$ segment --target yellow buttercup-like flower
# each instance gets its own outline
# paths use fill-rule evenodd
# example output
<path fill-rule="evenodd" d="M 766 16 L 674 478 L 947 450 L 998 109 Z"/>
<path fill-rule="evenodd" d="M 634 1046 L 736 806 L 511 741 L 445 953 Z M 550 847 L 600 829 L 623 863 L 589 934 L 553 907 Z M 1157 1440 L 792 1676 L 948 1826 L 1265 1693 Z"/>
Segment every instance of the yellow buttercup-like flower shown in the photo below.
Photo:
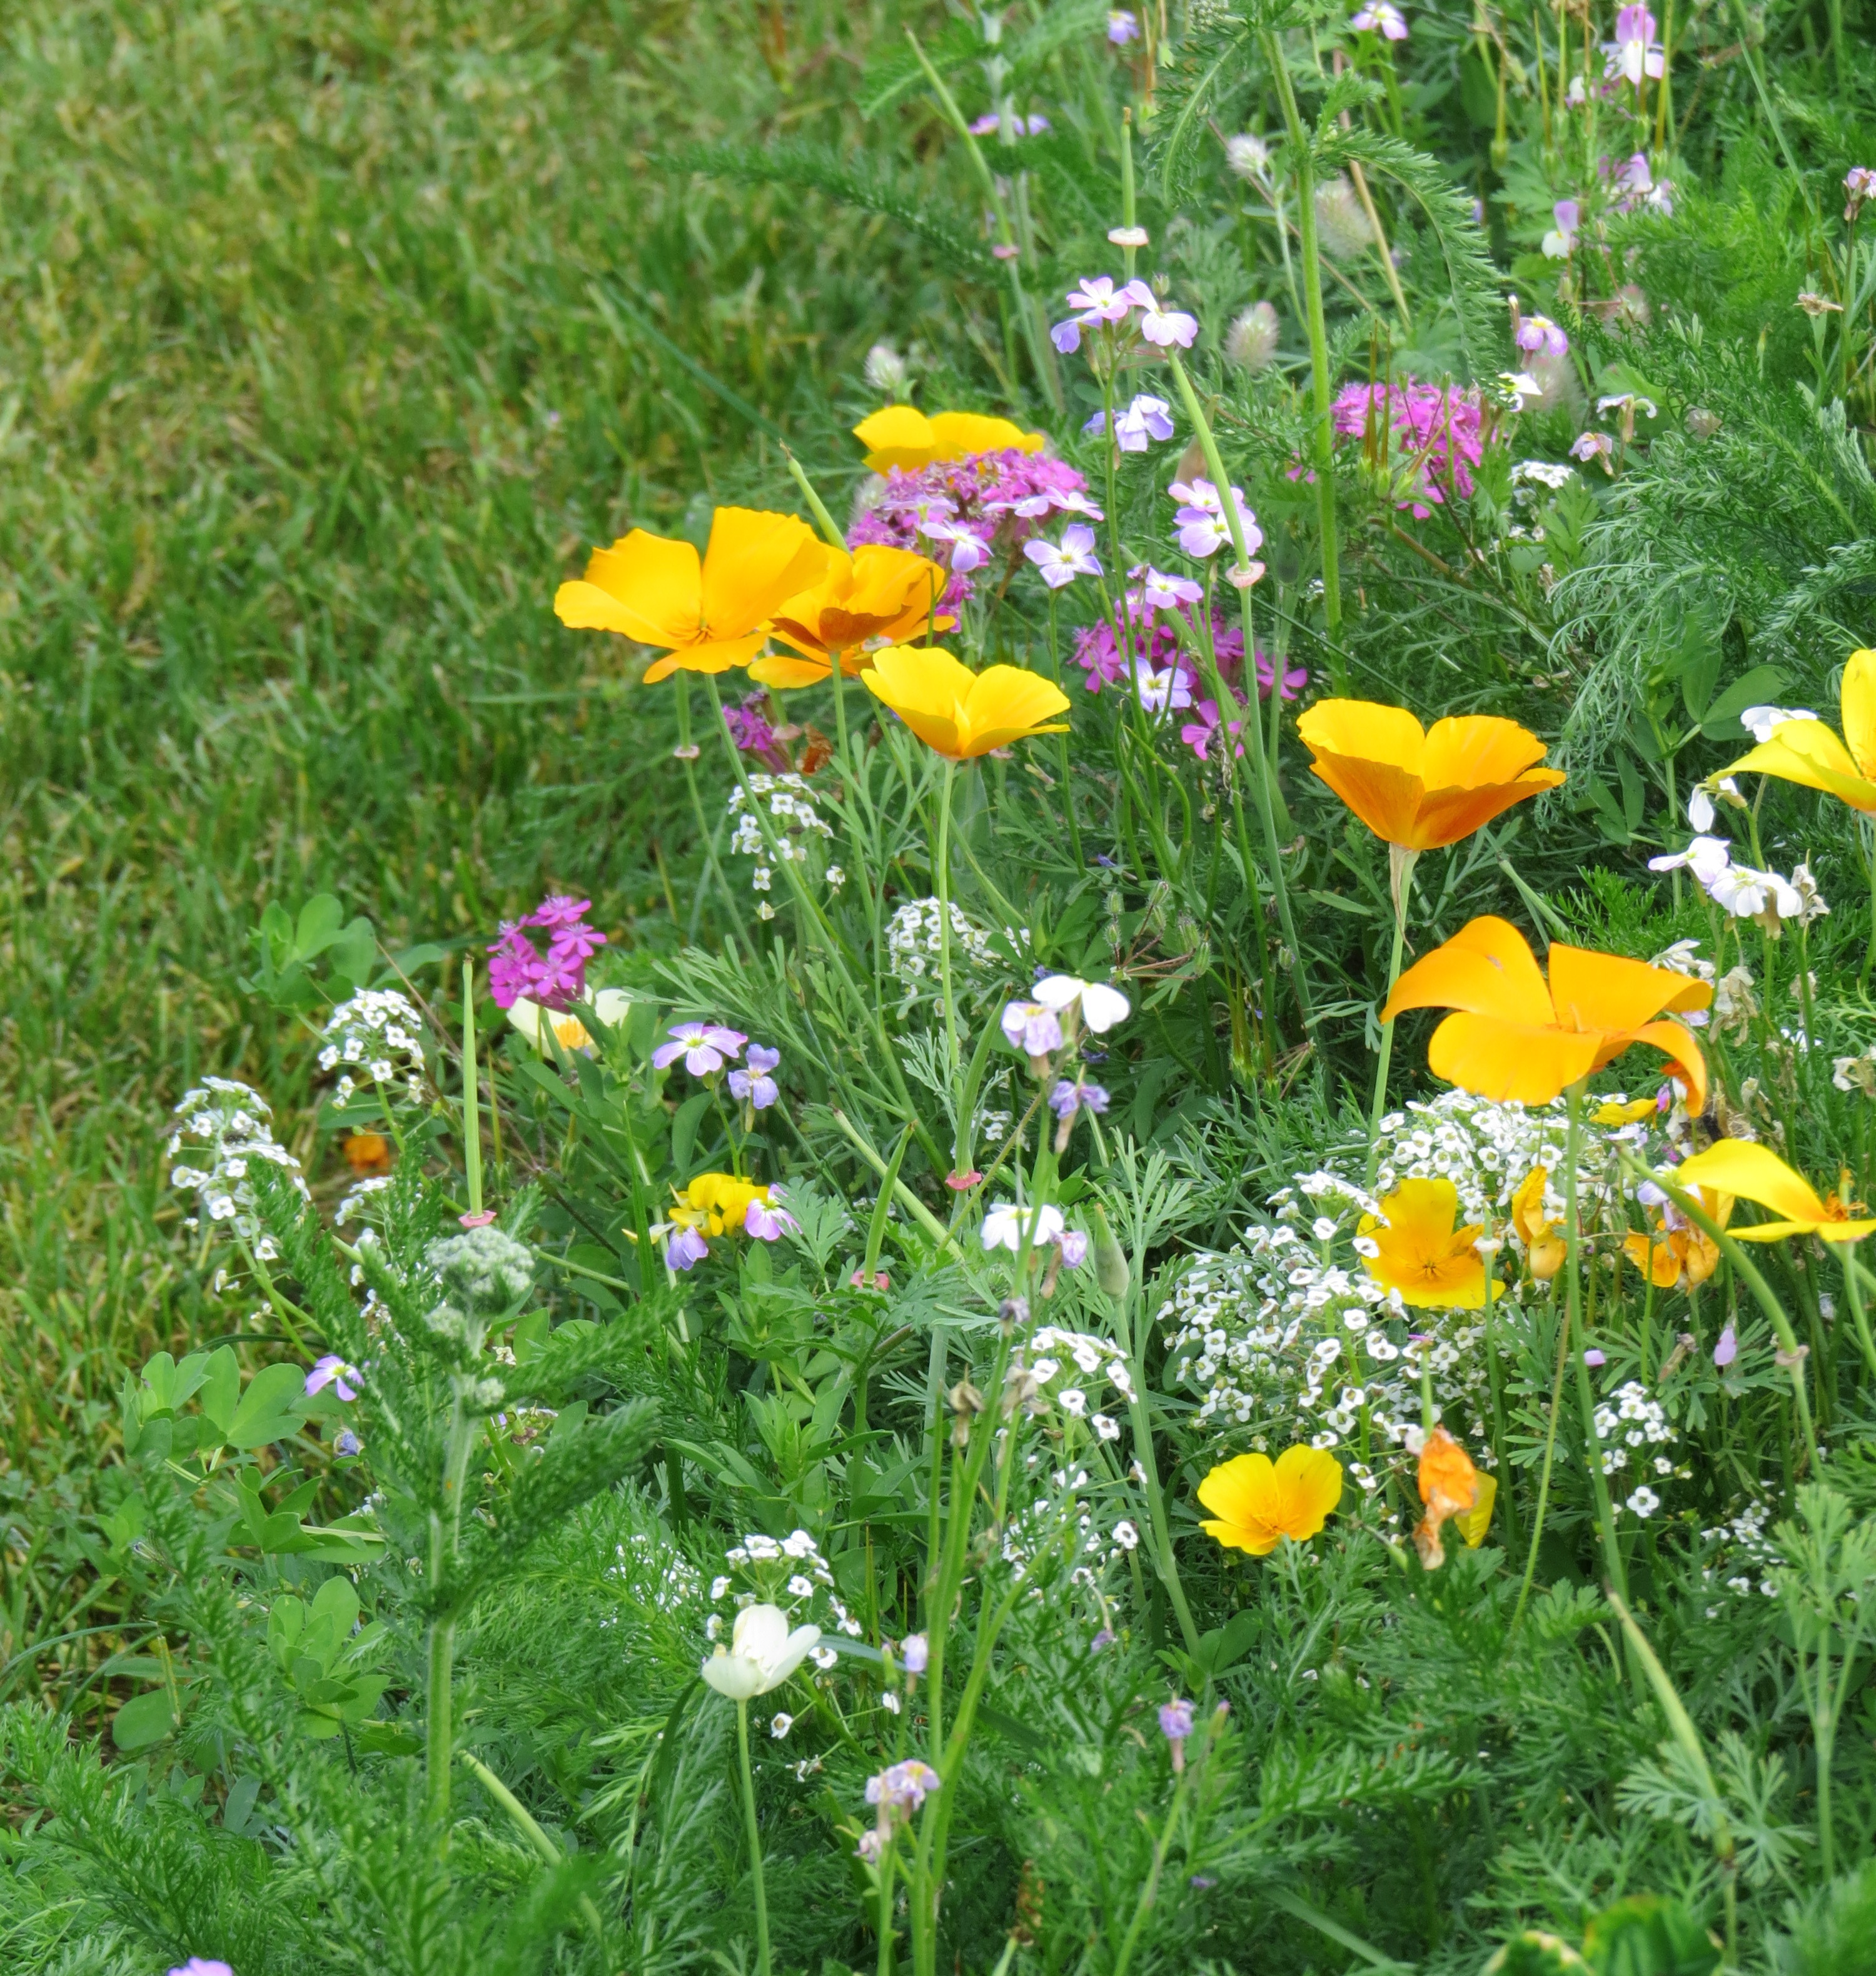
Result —
<path fill-rule="evenodd" d="M 1382 1217 L 1364 1216 L 1358 1233 L 1377 1253 L 1363 1255 L 1368 1275 L 1387 1289 L 1397 1291 L 1406 1305 L 1422 1308 L 1472 1309 L 1483 1307 L 1486 1298 L 1486 1267 L 1476 1243 L 1483 1229 L 1477 1225 L 1456 1227 L 1459 1197 L 1455 1184 L 1446 1179 L 1409 1178 L 1378 1203 Z"/>
<path fill-rule="evenodd" d="M 1567 1259 L 1567 1243 L 1562 1225 L 1549 1220 L 1545 1201 L 1549 1177 L 1546 1167 L 1534 1167 L 1513 1196 L 1511 1210 L 1512 1227 L 1524 1244 L 1532 1277 L 1548 1281 L 1555 1276 Z"/>
<path fill-rule="evenodd" d="M 1302 1543 L 1318 1534 L 1341 1500 L 1344 1472 L 1328 1451 L 1298 1444 L 1286 1450 L 1275 1462 L 1262 1452 L 1241 1455 L 1215 1467 L 1197 1487 L 1199 1503 L 1214 1513 L 1200 1526 L 1224 1547 L 1267 1556 L 1283 1537 Z"/>
<path fill-rule="evenodd" d="M 715 673 L 747 664 L 761 647 L 770 613 L 818 578 L 830 551 L 798 517 L 726 507 L 715 511 L 706 552 L 701 559 L 693 545 L 635 529 L 608 548 L 594 551 L 582 580 L 562 584 L 555 596 L 555 612 L 570 628 L 600 628 L 665 651 L 646 671 L 647 683 L 660 680 L 680 669 Z"/>
<path fill-rule="evenodd" d="M 1876 649 L 1854 651 L 1847 662 L 1841 687 L 1840 713 L 1843 733 L 1841 739 L 1821 720 L 1785 720 L 1774 728 L 1769 739 L 1733 764 L 1724 773 L 1755 771 L 1835 795 L 1863 815 L 1876 815 Z"/>
<path fill-rule="evenodd" d="M 826 566 L 815 585 L 780 605 L 772 616 L 772 634 L 793 650 L 758 660 L 749 667 L 751 677 L 762 684 L 784 689 L 817 683 L 831 677 L 833 654 L 838 654 L 844 675 L 856 676 L 871 662 L 864 647 L 875 639 L 905 643 L 921 636 L 929 626 L 943 631 L 955 624 L 953 617 L 932 615 L 950 578 L 936 562 L 893 545 L 868 544 L 852 552 L 829 549 Z"/>
<path fill-rule="evenodd" d="M 1014 449 L 1027 453 L 1040 452 L 1045 443 L 1042 433 L 1025 431 L 1006 419 L 963 412 L 944 412 L 930 417 L 910 405 L 897 404 L 872 414 L 853 430 L 867 449 L 865 463 L 871 470 L 883 475 L 892 468 L 914 469 L 938 462 L 951 461 L 979 453 Z"/>
<path fill-rule="evenodd" d="M 861 676 L 874 696 L 897 713 L 914 734 L 935 752 L 954 761 L 966 761 L 1036 734 L 1065 732 L 1068 723 L 1055 719 L 1070 708 L 1068 698 L 1049 680 L 1021 668 L 999 664 L 974 674 L 943 649 L 897 647 L 877 653 L 871 668 Z"/>

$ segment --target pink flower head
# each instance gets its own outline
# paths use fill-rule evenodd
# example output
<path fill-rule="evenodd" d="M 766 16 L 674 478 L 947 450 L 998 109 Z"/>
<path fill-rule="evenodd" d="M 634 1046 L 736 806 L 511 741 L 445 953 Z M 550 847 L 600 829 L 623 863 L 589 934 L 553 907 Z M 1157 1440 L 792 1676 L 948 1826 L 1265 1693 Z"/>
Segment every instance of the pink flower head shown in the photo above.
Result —
<path fill-rule="evenodd" d="M 693 1021 L 672 1026 L 667 1032 L 673 1039 L 653 1051 L 652 1060 L 655 1068 L 665 1069 L 682 1055 L 690 1075 L 699 1077 L 712 1075 L 722 1070 L 726 1059 L 739 1055 L 747 1039 L 745 1035 L 720 1026 Z"/>
<path fill-rule="evenodd" d="M 1102 1115 L 1108 1109 L 1109 1094 L 1102 1086 L 1080 1081 L 1058 1080 L 1050 1092 L 1048 1102 L 1054 1115 L 1060 1120 L 1071 1119 L 1081 1109 Z"/>
<path fill-rule="evenodd" d="M 1138 590 L 1129 594 L 1135 604 L 1150 611 L 1196 604 L 1203 595 L 1203 586 L 1194 579 L 1177 575 L 1167 575 L 1147 565 L 1133 568 L 1129 575 L 1139 584 Z"/>
<path fill-rule="evenodd" d="M 1091 528 L 1078 522 L 1065 529 L 1059 548 L 1042 540 L 1032 540 L 1024 545 L 1023 555 L 1038 568 L 1045 585 L 1053 591 L 1064 587 L 1079 575 L 1100 576 L 1103 568 L 1093 552 L 1095 538 Z"/>
<path fill-rule="evenodd" d="M 1606 473 L 1613 474 L 1614 470 L 1612 462 L 1614 444 L 1613 436 L 1607 433 L 1586 431 L 1579 435 L 1569 450 L 1571 457 L 1586 464 L 1593 460 L 1601 464 Z"/>
<path fill-rule="evenodd" d="M 1141 311 L 1139 324 L 1140 333 L 1147 341 L 1163 348 L 1177 345 L 1189 350 L 1196 339 L 1198 327 L 1196 319 L 1189 314 L 1167 308 L 1139 281 L 1129 283 L 1129 290 L 1140 291 L 1134 297 Z"/>
<path fill-rule="evenodd" d="M 1618 11 L 1615 40 L 1602 44 L 1605 58 L 1605 79 L 1623 78 L 1639 90 L 1644 77 L 1658 80 L 1664 74 L 1665 52 L 1654 38 L 1658 27 L 1654 18 L 1644 4 L 1631 4 Z"/>
<path fill-rule="evenodd" d="M 1181 550 L 1196 559 L 1207 558 L 1233 541 L 1218 491 L 1210 480 L 1196 477 L 1190 483 L 1173 483 L 1168 492 L 1181 503 L 1175 519 Z M 1229 489 L 1248 554 L 1262 545 L 1262 533 L 1239 488 L 1234 486 Z"/>
<path fill-rule="evenodd" d="M 914 1675 L 922 1675 L 926 1670 L 929 1661 L 929 1645 L 925 1635 L 915 1634 L 907 1636 L 901 1644 L 898 1658 L 901 1665 L 907 1672 Z"/>
<path fill-rule="evenodd" d="M 1366 3 L 1349 21 L 1350 28 L 1358 31 L 1377 31 L 1391 41 L 1398 41 L 1407 38 L 1409 30 L 1404 15 L 1391 0 L 1366 0 Z"/>
<path fill-rule="evenodd" d="M 1200 718 L 1183 723 L 1180 729 L 1181 740 L 1191 747 L 1200 761 L 1209 760 L 1208 748 L 1220 723 L 1220 709 L 1216 701 L 1210 697 L 1199 703 L 1194 710 Z M 1242 731 L 1242 720 L 1232 720 L 1228 724 L 1228 733 L 1233 739 L 1234 754 L 1241 758 L 1245 752 L 1242 743 L 1236 739 Z M 1234 708 L 1239 704 L 1233 699 Z"/>
<path fill-rule="evenodd" d="M 337 1355 L 328 1354 L 321 1358 L 306 1376 L 304 1384 L 305 1395 L 310 1398 L 331 1384 L 341 1402 L 355 1401 L 359 1394 L 351 1382 L 361 1378 L 360 1373 Z"/>
<path fill-rule="evenodd" d="M 759 1045 L 751 1045 L 747 1051 L 746 1067 L 732 1069 L 727 1080 L 732 1095 L 739 1102 L 749 1104 L 753 1110 L 764 1110 L 778 1102 L 778 1088 L 771 1073 L 780 1062 L 780 1051 Z"/>
<path fill-rule="evenodd" d="M 895 1764 L 868 1780 L 865 1789 L 866 1803 L 907 1814 L 920 1809 L 927 1795 L 940 1788 L 941 1780 L 936 1770 L 917 1759 L 910 1759 Z"/>
<path fill-rule="evenodd" d="M 1876 199 L 1876 168 L 1858 166 L 1851 169 L 1845 176 L 1844 185 L 1847 196 L 1845 218 L 1846 222 L 1853 222 L 1857 219 L 1861 203 Z"/>
<path fill-rule="evenodd" d="M 1078 288 L 1069 291 L 1065 298 L 1070 308 L 1079 313 L 1052 327 L 1051 338 L 1058 351 L 1070 354 L 1079 348 L 1082 329 L 1093 324 L 1112 325 L 1125 321 L 1134 304 L 1133 289 L 1140 285 L 1133 282 L 1117 291 L 1112 276 L 1084 277 Z"/>
<path fill-rule="evenodd" d="M 499 1006 L 506 1009 L 523 996 L 552 1010 L 562 1010 L 585 997 L 585 966 L 607 937 L 584 921 L 591 901 L 554 894 L 534 912 L 516 922 L 502 922 L 496 941 L 489 947 L 490 993 Z M 548 935 L 545 952 L 532 936 L 535 930 Z"/>
<path fill-rule="evenodd" d="M 1070 1269 L 1079 1269 L 1084 1263 L 1089 1251 L 1090 1239 L 1084 1231 L 1067 1230 L 1055 1239 L 1063 1266 Z M 1088 1108 L 1096 1108 L 1091 1105 Z"/>
<path fill-rule="evenodd" d="M 1562 356 L 1570 347 L 1567 334 L 1554 321 L 1539 314 L 1525 318 L 1519 327 L 1516 340 L 1518 348 L 1529 353 L 1545 352 L 1555 356 Z"/>
<path fill-rule="evenodd" d="M 1158 1711 L 1159 1724 L 1163 1734 L 1169 1742 L 1177 1744 L 1190 1737 L 1194 1728 L 1194 1706 L 1189 1700 L 1177 1699 L 1171 1702 L 1160 1706 Z"/>
<path fill-rule="evenodd" d="M 1354 385 L 1341 390 L 1331 407 L 1331 422 L 1337 433 L 1361 439 L 1368 458 L 1377 469 L 1384 465 L 1397 488 L 1397 504 L 1423 520 L 1452 493 L 1466 498 L 1474 490 L 1473 469 L 1483 453 L 1482 410 L 1476 393 L 1417 382 L 1410 376 L 1399 384 Z"/>
<path fill-rule="evenodd" d="M 739 706 L 728 706 L 724 709 L 724 720 L 739 751 L 766 754 L 776 746 L 775 733 L 763 710 L 764 696 L 751 695 L 749 703 Z"/>

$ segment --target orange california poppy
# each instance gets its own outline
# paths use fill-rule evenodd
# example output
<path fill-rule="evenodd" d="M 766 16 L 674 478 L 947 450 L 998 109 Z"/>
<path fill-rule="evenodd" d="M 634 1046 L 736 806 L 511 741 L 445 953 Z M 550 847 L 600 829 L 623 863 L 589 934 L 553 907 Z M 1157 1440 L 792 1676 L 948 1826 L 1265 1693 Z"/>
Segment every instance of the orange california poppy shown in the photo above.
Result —
<path fill-rule="evenodd" d="M 893 467 L 915 469 L 936 462 L 947 462 L 980 453 L 1015 449 L 1027 453 L 1039 452 L 1045 443 L 1042 433 L 1026 432 L 1006 419 L 964 412 L 943 412 L 929 417 L 910 405 L 899 404 L 876 412 L 853 430 L 867 450 L 865 465 L 882 476 Z"/>
<path fill-rule="evenodd" d="M 1730 1230 L 1735 1240 L 1766 1243 L 1795 1234 L 1812 1234 L 1829 1243 L 1856 1242 L 1876 1230 L 1876 1219 L 1855 1218 L 1864 1204 L 1851 1199 L 1851 1176 L 1844 1171 L 1837 1193 L 1822 1199 L 1805 1179 L 1762 1144 L 1727 1138 L 1718 1141 L 1662 1177 L 1684 1189 L 1698 1187 L 1705 1194 L 1718 1192 L 1751 1200 L 1784 1218 L 1769 1223 Z"/>
<path fill-rule="evenodd" d="M 1435 1426 L 1425 1439 L 1418 1462 L 1418 1490 L 1428 1513 L 1414 1531 L 1416 1545 L 1425 1569 L 1437 1570 L 1444 1561 L 1440 1531 L 1446 1520 L 1467 1516 L 1478 1507 L 1482 1479 L 1467 1453 L 1443 1426 Z"/>
<path fill-rule="evenodd" d="M 374 1131 L 363 1130 L 351 1132 L 342 1143 L 343 1154 L 354 1174 L 374 1175 L 388 1173 L 393 1163 L 391 1144 L 383 1135 Z"/>
<path fill-rule="evenodd" d="M 1782 722 L 1774 729 L 1770 739 L 1730 766 L 1725 774 L 1753 770 L 1835 795 L 1861 813 L 1876 815 L 1876 650 L 1862 649 L 1852 653 L 1846 664 L 1839 696 L 1842 739 L 1819 720 Z"/>
<path fill-rule="evenodd" d="M 1515 1193 L 1510 1208 L 1512 1227 L 1525 1247 L 1532 1276 L 1535 1279 L 1547 1281 L 1555 1277 L 1567 1258 L 1567 1243 L 1562 1224 L 1549 1221 L 1545 1202 L 1549 1177 L 1547 1168 L 1535 1166 Z"/>
<path fill-rule="evenodd" d="M 1274 1463 L 1262 1452 L 1240 1455 L 1215 1467 L 1197 1487 L 1197 1500 L 1214 1515 L 1200 1522 L 1202 1528 L 1223 1546 L 1263 1556 L 1273 1550 L 1282 1537 L 1302 1543 L 1319 1533 L 1341 1497 L 1344 1471 L 1328 1451 L 1299 1444 L 1288 1448 Z"/>
<path fill-rule="evenodd" d="M 817 579 L 829 552 L 807 525 L 792 515 L 722 507 L 714 511 L 707 550 L 701 560 L 693 545 L 635 529 L 611 546 L 594 552 L 582 581 L 564 582 L 555 594 L 555 614 L 570 627 L 610 631 L 642 644 L 666 648 L 645 673 L 647 683 L 661 680 L 679 669 L 717 673 L 747 663 L 763 643 L 765 622 L 776 608 Z"/>
<path fill-rule="evenodd" d="M 1539 766 L 1546 744 L 1516 722 L 1494 716 L 1470 716 L 1441 719 L 1428 732 L 1404 709 L 1349 699 L 1318 700 L 1299 717 L 1297 733 L 1313 753 L 1312 770 L 1383 841 L 1417 852 L 1447 845 L 1465 838 L 1515 804 L 1563 783 L 1564 771 Z"/>
<path fill-rule="evenodd" d="M 1068 723 L 1052 718 L 1068 710 L 1070 702 L 1058 687 L 1040 675 L 1001 664 L 974 674 L 943 648 L 894 647 L 880 651 L 861 678 L 874 696 L 897 713 L 917 737 L 938 753 L 955 761 L 969 760 L 1035 734 L 1067 732 Z"/>
<path fill-rule="evenodd" d="M 1454 1010 L 1433 1033 L 1427 1061 L 1434 1074 L 1480 1097 L 1530 1104 L 1545 1104 L 1639 1042 L 1667 1054 L 1695 1114 L 1704 1108 L 1707 1085 L 1705 1063 L 1692 1032 L 1661 1015 L 1706 1008 L 1713 996 L 1711 985 L 1662 968 L 1556 943 L 1549 950 L 1547 983 L 1521 933 L 1500 917 L 1483 915 L 1404 973 L 1381 1013 L 1384 1023 L 1405 1009 L 1437 1007 Z"/>
<path fill-rule="evenodd" d="M 844 675 L 857 676 L 871 661 L 861 648 L 877 638 L 907 644 L 927 629 L 949 630 L 956 621 L 949 614 L 933 618 L 933 609 L 950 579 L 940 565 L 910 552 L 887 545 L 868 544 L 851 553 L 832 549 L 818 583 L 776 608 L 771 621 L 773 634 L 794 650 L 764 657 L 749 666 L 751 677 L 762 684 L 784 689 L 817 683 L 831 677 L 832 653 L 839 653 Z"/>
<path fill-rule="evenodd" d="M 1387 1289 L 1398 1291 L 1404 1303 L 1414 1307 L 1471 1309 L 1483 1307 L 1486 1298 L 1486 1266 L 1476 1243 L 1483 1229 L 1478 1225 L 1456 1227 L 1459 1199 L 1455 1184 L 1444 1178 L 1407 1178 L 1378 1203 L 1382 1217 L 1364 1216 L 1358 1235 L 1377 1250 L 1371 1256 L 1363 1250 L 1364 1264 L 1370 1276 Z"/>

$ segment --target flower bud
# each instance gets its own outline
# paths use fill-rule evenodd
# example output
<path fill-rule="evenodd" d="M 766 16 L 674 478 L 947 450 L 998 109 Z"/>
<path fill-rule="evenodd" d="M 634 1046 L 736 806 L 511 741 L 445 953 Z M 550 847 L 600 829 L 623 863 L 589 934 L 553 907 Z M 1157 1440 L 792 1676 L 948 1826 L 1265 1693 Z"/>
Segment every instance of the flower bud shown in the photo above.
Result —
<path fill-rule="evenodd" d="M 1096 1279 L 1103 1293 L 1117 1301 L 1126 1296 L 1130 1284 L 1130 1272 L 1127 1256 L 1113 1233 L 1101 1203 L 1091 1204 Z"/>

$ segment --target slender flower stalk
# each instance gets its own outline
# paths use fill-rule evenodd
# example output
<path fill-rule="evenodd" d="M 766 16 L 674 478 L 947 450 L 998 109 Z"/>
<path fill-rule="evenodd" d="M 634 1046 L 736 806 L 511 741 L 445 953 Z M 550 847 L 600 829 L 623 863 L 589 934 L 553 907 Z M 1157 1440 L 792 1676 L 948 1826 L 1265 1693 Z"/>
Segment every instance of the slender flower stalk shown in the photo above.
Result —
<path fill-rule="evenodd" d="M 749 1736 L 749 1701 L 745 1698 L 737 1701 L 739 1747 L 746 1836 L 751 1864 L 757 1941 L 757 1961 L 759 1976 L 771 1976 L 772 1962 L 769 1927 L 760 1833 L 753 1785 Z"/>
<path fill-rule="evenodd" d="M 1275 32 L 1265 29 L 1259 36 L 1272 74 L 1294 156 L 1315 415 L 1313 440 L 1325 619 L 1332 679 L 1337 693 L 1346 691 L 1344 670 L 1338 647 L 1341 615 L 1338 529 L 1333 472 L 1331 370 L 1322 292 L 1321 252 L 1315 216 L 1312 163 L 1308 134 L 1302 123 L 1282 45 Z"/>
<path fill-rule="evenodd" d="M 1313 1047 L 1315 1017 L 1303 953 L 1298 938 L 1278 835 L 1272 797 L 1273 767 L 1266 753 L 1261 724 L 1253 716 L 1244 723 L 1254 759 L 1255 781 L 1272 887 L 1292 964 L 1290 972 L 1307 1042 Z M 1169 347 L 1166 353 L 1186 410 L 1200 443 L 1215 488 L 1223 490 L 1219 503 L 1232 542 L 1236 568 L 1247 569 L 1250 560 L 1239 513 L 1214 435 L 1177 351 Z M 1248 687 L 1255 677 L 1255 647 L 1248 587 L 1239 592 Z M 1280 698 L 1280 682 L 1272 687 L 1272 700 Z"/>
<path fill-rule="evenodd" d="M 1578 1079 L 1566 1092 L 1567 1117 L 1565 1186 L 1567 1250 L 1566 1272 L 1568 1350 L 1575 1363 L 1577 1387 L 1598 1516 L 1598 1531 L 1611 1581 L 1625 1597 L 1628 1589 L 1626 1571 L 1618 1538 L 1600 1436 L 1596 1426 L 1595 1395 L 1589 1376 L 1581 1310 L 1581 1240 L 1578 1186 L 1582 1100 L 1586 1079 Z"/>

